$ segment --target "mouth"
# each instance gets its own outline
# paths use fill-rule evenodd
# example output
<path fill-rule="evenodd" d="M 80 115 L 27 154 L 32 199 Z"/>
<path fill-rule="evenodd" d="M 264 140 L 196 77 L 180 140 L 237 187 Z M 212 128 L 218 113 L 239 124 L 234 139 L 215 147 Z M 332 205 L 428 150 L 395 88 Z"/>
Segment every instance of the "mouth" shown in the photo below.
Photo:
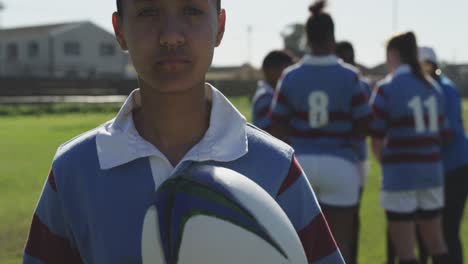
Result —
<path fill-rule="evenodd" d="M 182 70 L 188 66 L 191 63 L 189 59 L 176 57 L 172 57 L 170 58 L 164 58 L 157 60 L 156 64 L 158 68 L 165 69 L 163 70 L 170 71 L 178 71 Z"/>

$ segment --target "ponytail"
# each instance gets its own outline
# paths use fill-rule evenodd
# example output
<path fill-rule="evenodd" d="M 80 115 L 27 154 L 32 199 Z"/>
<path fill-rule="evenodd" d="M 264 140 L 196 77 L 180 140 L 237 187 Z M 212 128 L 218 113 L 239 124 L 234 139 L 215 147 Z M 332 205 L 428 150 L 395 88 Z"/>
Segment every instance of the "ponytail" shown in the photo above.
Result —
<path fill-rule="evenodd" d="M 311 14 L 306 24 L 306 31 L 308 40 L 311 45 L 321 44 L 326 43 L 330 41 L 335 41 L 334 34 L 334 23 L 332 17 L 327 13 L 323 11 L 327 4 L 326 0 L 318 0 L 308 8 Z"/>
<path fill-rule="evenodd" d="M 431 82 L 427 79 L 418 58 L 418 49 L 416 37 L 413 32 L 408 32 L 395 36 L 388 41 L 387 49 L 394 49 L 398 51 L 401 61 L 409 65 L 413 74 L 422 81 L 428 85 L 432 86 Z"/>

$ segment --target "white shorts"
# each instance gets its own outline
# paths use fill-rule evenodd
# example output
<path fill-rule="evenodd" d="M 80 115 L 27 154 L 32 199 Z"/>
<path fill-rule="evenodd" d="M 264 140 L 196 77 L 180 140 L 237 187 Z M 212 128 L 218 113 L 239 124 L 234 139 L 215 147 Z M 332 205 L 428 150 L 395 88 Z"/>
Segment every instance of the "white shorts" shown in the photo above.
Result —
<path fill-rule="evenodd" d="M 389 212 L 398 213 L 408 214 L 413 213 L 419 211 L 430 211 L 442 209 L 444 206 L 444 191 L 443 187 L 437 187 L 439 188 L 425 189 L 413 191 L 391 192 L 383 191 L 381 195 L 381 204 L 384 209 Z"/>
<path fill-rule="evenodd" d="M 363 187 L 366 185 L 368 179 L 369 173 L 369 169 L 370 165 L 369 160 L 363 160 L 365 161 L 361 161 L 358 163 L 358 167 L 360 178 L 360 186 Z"/>
<path fill-rule="evenodd" d="M 358 205 L 359 197 L 360 183 L 361 181 L 357 165 L 342 158 L 325 155 L 298 155 L 297 158 L 314 190 L 320 203 L 330 206 L 347 207 Z"/>

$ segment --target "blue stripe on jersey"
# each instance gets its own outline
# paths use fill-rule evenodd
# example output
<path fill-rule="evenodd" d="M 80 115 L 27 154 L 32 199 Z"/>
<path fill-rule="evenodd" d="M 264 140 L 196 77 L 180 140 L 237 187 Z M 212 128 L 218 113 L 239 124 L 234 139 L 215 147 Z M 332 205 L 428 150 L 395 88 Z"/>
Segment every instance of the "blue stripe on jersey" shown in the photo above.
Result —
<path fill-rule="evenodd" d="M 268 130 L 271 125 L 271 118 L 269 115 L 271 104 L 273 100 L 274 95 L 274 91 L 270 91 L 264 88 L 257 93 L 253 100 L 252 105 L 252 116 L 253 124 L 258 127 L 264 130 Z"/>
<path fill-rule="evenodd" d="M 279 84 L 273 103 L 273 122 L 285 122 L 289 123 L 291 134 L 287 137 L 298 154 L 327 154 L 337 156 L 355 162 L 359 160 L 357 144 L 359 136 L 367 133 L 367 127 L 372 117 L 371 110 L 369 106 L 365 89 L 360 82 L 357 72 L 341 64 L 325 65 L 297 64 L 287 69 Z"/>
<path fill-rule="evenodd" d="M 372 104 L 376 118 L 372 125 L 372 133 L 374 137 L 386 139 L 387 143 L 384 147 L 382 155 L 383 189 L 391 191 L 402 191 L 436 187 L 441 186 L 443 182 L 442 167 L 440 148 L 442 140 L 441 133 L 447 129 L 448 125 L 444 117 L 444 97 L 437 89 L 423 82 L 410 72 L 401 72 L 392 77 L 380 82 L 372 97 Z M 416 128 L 417 119 L 422 120 L 418 132 Z M 429 116 L 431 114 L 434 123 L 432 128 Z"/>
<path fill-rule="evenodd" d="M 446 100 L 446 114 L 453 132 L 453 136 L 452 140 L 442 147 L 442 153 L 444 168 L 446 172 L 454 170 L 468 164 L 468 141 L 466 136 L 463 122 L 461 98 L 457 89 L 449 79 L 444 76 L 438 81 L 443 90 Z"/>
<path fill-rule="evenodd" d="M 277 198 L 278 203 L 288 216 L 294 216 L 290 218 L 292 223 L 296 230 L 300 230 L 310 223 L 307 219 L 312 219 L 321 213 L 319 208 L 314 206 L 304 210 L 303 204 L 299 203 L 290 203 L 291 197 L 295 197 L 295 199 L 304 200 L 309 200 L 313 201 L 318 204 L 316 197 L 314 196 L 312 192 L 304 192 L 304 186 L 310 185 L 306 177 L 302 174 L 299 179 Z"/>

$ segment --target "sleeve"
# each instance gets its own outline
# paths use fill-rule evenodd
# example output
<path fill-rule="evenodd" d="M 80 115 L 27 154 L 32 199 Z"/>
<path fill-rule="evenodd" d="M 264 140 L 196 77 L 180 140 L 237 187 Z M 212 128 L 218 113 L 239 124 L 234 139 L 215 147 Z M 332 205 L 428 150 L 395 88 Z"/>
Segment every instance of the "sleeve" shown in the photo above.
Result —
<path fill-rule="evenodd" d="M 253 124 L 258 127 L 264 130 L 268 130 L 271 124 L 271 119 L 269 114 L 271 105 L 273 98 L 271 95 L 265 93 L 254 100 L 252 107 L 252 112 Z"/>
<path fill-rule="evenodd" d="M 360 136 L 366 136 L 369 132 L 369 127 L 373 119 L 373 115 L 369 103 L 369 96 L 363 81 L 357 80 L 353 86 L 352 95 L 352 99 L 351 108 L 353 123 L 353 128 L 354 132 Z"/>
<path fill-rule="evenodd" d="M 370 133 L 372 137 L 380 139 L 384 138 L 386 134 L 388 127 L 389 120 L 388 105 L 388 99 L 387 95 L 382 87 L 377 87 L 373 92 L 370 102 L 371 103 L 374 116 L 374 120 L 371 125 Z"/>
<path fill-rule="evenodd" d="M 288 88 L 288 84 L 287 75 L 283 75 L 282 79 L 279 81 L 278 86 L 275 92 L 271 106 L 271 116 L 273 124 L 279 124 L 283 125 L 288 124 L 290 119 L 294 113 L 288 92 L 290 92 L 290 88 Z"/>
<path fill-rule="evenodd" d="M 317 263 L 340 264 L 345 263 L 330 230 L 313 191 L 308 181 L 306 176 L 296 158 L 293 156 L 289 170 L 276 196 L 276 200 L 288 216 L 296 230 L 303 246 L 309 264 Z"/>
<path fill-rule="evenodd" d="M 444 144 L 448 144 L 448 143 L 456 133 L 460 133 L 461 129 L 463 135 L 464 133 L 463 122 L 461 119 L 461 101 L 457 94 L 455 90 L 452 91 L 449 91 L 443 95 L 440 95 L 440 100 L 442 105 L 441 110 L 441 115 L 439 116 L 440 128 L 440 138 Z"/>
<path fill-rule="evenodd" d="M 71 233 L 64 216 L 57 187 L 53 170 L 51 170 L 42 192 L 41 196 L 34 213 L 26 245 L 24 250 L 23 261 L 24 264 L 36 264 L 41 263 L 45 264 L 66 263 L 74 264 L 83 263 L 79 252 L 74 245 Z"/>

